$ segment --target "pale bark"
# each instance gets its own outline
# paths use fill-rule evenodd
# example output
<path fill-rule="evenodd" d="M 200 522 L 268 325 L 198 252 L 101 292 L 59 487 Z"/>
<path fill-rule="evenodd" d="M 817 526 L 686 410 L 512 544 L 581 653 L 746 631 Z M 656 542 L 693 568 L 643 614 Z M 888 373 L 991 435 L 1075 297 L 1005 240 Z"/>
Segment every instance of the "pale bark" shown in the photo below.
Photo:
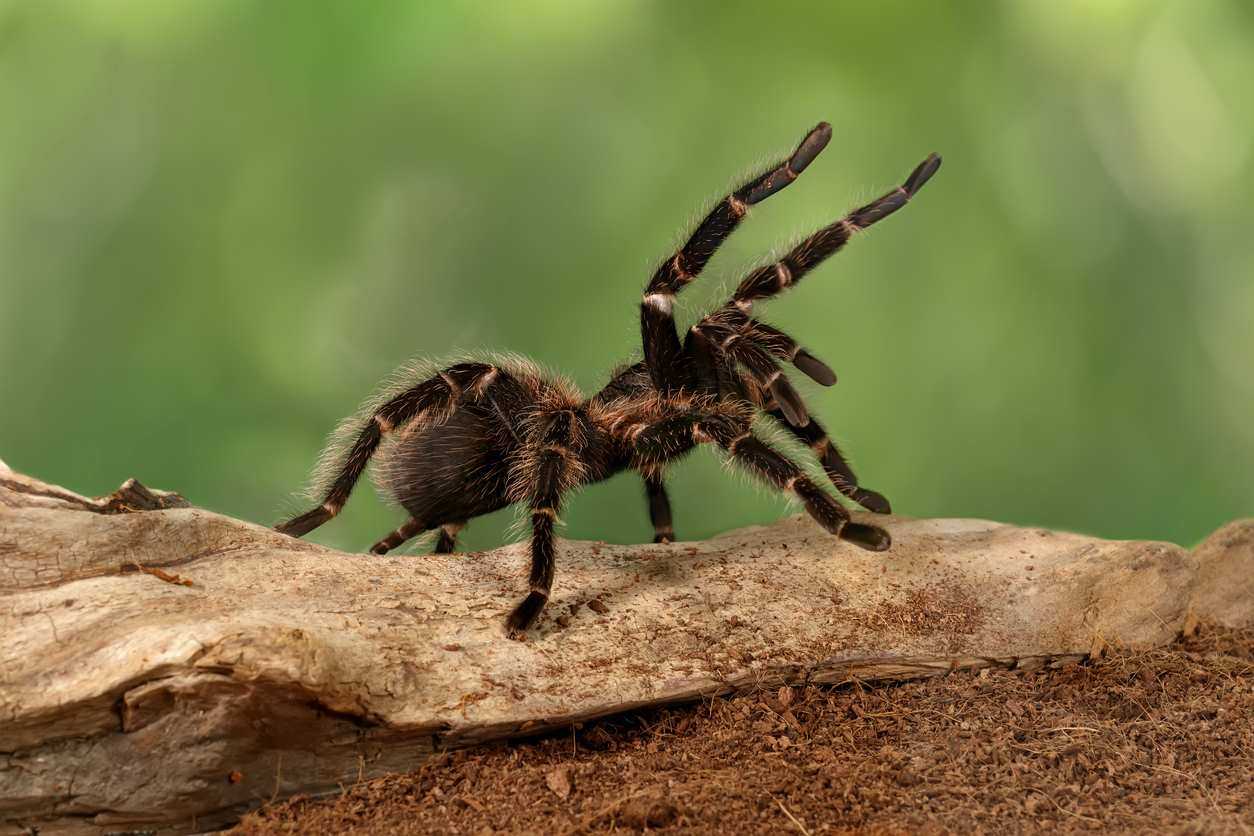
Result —
<path fill-rule="evenodd" d="M 616 712 L 784 682 L 900 679 L 993 665 L 1023 667 L 1075 661 L 1108 645 L 1164 645 L 1201 618 L 1242 625 L 1254 621 L 1254 519 L 1231 523 L 1191 552 L 1165 542 L 1121 542 L 973 520 L 878 519 L 894 536 L 893 550 L 875 555 L 840 542 L 801 516 L 691 544 L 626 546 L 562 541 L 554 599 L 527 643 L 509 641 L 502 620 L 525 589 L 526 553 L 519 545 L 479 554 L 374 557 L 340 553 L 200 509 L 139 485 L 94 501 L 0 467 L 0 829 L 38 825 L 43 833 L 154 827 L 189 830 L 226 822 L 265 799 L 327 791 L 365 777 L 416 767 L 437 750 L 550 729 Z"/>

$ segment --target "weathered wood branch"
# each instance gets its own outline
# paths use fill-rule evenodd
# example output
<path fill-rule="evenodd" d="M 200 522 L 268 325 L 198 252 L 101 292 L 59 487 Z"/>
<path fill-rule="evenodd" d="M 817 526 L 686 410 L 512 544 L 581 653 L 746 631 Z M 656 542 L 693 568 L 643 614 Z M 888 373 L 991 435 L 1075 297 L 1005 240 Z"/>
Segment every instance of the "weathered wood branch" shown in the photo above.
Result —
<path fill-rule="evenodd" d="M 378 557 L 341 553 L 189 506 L 177 496 L 129 484 L 113 496 L 95 501 L 0 467 L 0 829 L 38 825 L 42 832 L 136 828 L 194 829 L 229 821 L 251 805 L 283 795 L 327 791 L 365 776 L 412 768 L 437 750 L 558 727 L 620 711 L 783 682 L 898 679 L 994 665 L 1024 667 L 1078 660 L 1106 645 L 1166 644 L 1198 617 L 1238 625 L 1254 620 L 1254 519 L 1228 525 L 1192 552 L 1160 542 L 1117 542 L 980 521 L 888 519 L 895 547 L 882 555 L 861 551 L 825 534 L 804 517 L 738 531 L 704 542 L 639 547 L 564 541 L 554 601 L 527 643 L 506 640 L 501 621 L 524 587 L 526 554 L 517 546 L 482 554 Z"/>

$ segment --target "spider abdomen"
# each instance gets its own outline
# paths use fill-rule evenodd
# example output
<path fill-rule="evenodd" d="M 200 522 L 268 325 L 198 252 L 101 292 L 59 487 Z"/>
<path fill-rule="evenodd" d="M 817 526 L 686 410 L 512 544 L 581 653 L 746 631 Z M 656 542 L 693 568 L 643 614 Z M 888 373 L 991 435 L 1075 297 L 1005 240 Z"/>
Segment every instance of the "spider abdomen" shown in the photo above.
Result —
<path fill-rule="evenodd" d="M 508 433 L 502 432 L 501 419 L 479 403 L 464 405 L 441 424 L 402 434 L 384 448 L 376 459 L 373 477 L 379 491 L 429 528 L 446 522 L 462 521 L 497 510 L 510 503 L 506 495 L 510 459 L 514 451 Z"/>

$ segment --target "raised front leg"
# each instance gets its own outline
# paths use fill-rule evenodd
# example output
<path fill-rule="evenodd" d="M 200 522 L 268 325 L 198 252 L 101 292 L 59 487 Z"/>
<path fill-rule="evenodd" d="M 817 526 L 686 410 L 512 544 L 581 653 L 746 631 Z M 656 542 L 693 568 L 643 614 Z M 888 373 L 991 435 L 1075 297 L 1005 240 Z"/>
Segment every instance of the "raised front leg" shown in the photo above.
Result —
<path fill-rule="evenodd" d="M 870 203 L 853 210 L 842 218 L 810 235 L 795 246 L 779 260 L 753 270 L 741 281 L 732 297 L 723 307 L 737 309 L 747 315 L 755 302 L 773 297 L 793 286 L 825 260 L 844 247 L 850 238 L 905 206 L 937 171 L 942 163 L 938 154 L 931 154 L 916 167 L 901 186 L 895 188 Z"/>
<path fill-rule="evenodd" d="M 722 199 L 704 218 L 679 250 L 659 266 L 647 287 L 641 303 L 641 321 L 644 356 L 653 384 L 659 391 L 668 392 L 679 388 L 683 382 L 679 368 L 681 349 L 673 316 L 674 295 L 702 271 L 719 246 L 733 233 L 750 207 L 786 187 L 816 158 L 831 139 L 831 126 L 821 122 L 802 141 L 788 159 L 753 179 Z"/>
<path fill-rule="evenodd" d="M 822 385 L 834 385 L 836 377 L 832 370 L 803 348 L 787 334 L 753 317 L 754 302 L 771 298 L 797 283 L 801 278 L 843 247 L 850 237 L 903 207 L 937 171 L 942 161 L 934 153 L 917 166 L 902 185 L 809 236 L 777 261 L 752 271 L 741 282 L 731 299 L 690 327 L 688 345 L 694 349 L 695 366 L 718 369 L 720 357 L 745 368 L 761 390 L 768 392 L 791 427 L 800 428 L 807 426 L 809 416 L 799 395 L 783 373 L 778 361 L 785 360 Z"/>

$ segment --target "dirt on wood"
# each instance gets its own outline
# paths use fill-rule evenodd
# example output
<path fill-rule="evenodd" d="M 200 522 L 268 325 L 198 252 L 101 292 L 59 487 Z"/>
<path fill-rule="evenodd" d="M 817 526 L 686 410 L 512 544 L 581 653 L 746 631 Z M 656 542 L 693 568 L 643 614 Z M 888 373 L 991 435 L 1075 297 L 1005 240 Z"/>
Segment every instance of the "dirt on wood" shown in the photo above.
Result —
<path fill-rule="evenodd" d="M 991 670 L 890 686 L 799 687 L 610 719 L 549 737 L 451 753 L 413 773 L 364 782 L 331 799 L 294 799 L 254 812 L 234 831 L 240 834 L 578 832 L 663 830 L 678 833 L 899 833 L 1104 830 L 1179 833 L 1245 833 L 1254 831 L 1254 631 L 1206 628 L 1168 648 L 1138 653 L 1110 651 L 1099 661 L 1028 672 Z"/>

